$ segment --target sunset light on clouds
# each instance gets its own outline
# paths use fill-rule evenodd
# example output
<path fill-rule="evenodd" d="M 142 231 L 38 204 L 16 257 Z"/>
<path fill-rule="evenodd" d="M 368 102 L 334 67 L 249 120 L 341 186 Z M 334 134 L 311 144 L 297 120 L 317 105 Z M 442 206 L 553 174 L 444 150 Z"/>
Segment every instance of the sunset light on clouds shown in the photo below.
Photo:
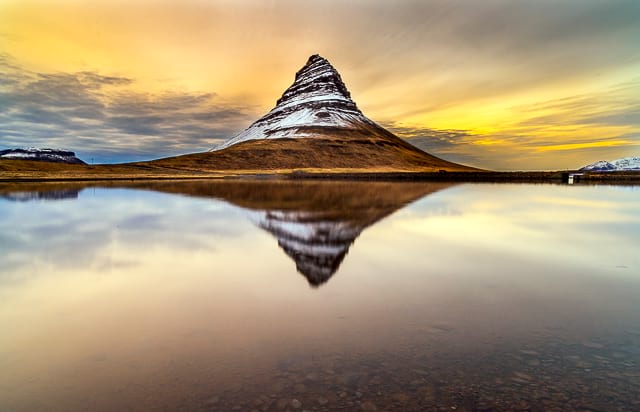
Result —
<path fill-rule="evenodd" d="M 42 1 L 0 1 L 0 149 L 19 146 L 62 147 L 99 162 L 122 162 L 204 151 L 241 131 L 272 107 L 311 53 L 325 56 L 341 74 L 356 103 L 366 115 L 403 138 L 444 159 L 484 168 L 506 170 L 575 168 L 598 160 L 640 155 L 640 1 L 571 0 L 526 2 L 520 1 L 216 1 L 194 0 L 174 2 L 156 0 Z"/>

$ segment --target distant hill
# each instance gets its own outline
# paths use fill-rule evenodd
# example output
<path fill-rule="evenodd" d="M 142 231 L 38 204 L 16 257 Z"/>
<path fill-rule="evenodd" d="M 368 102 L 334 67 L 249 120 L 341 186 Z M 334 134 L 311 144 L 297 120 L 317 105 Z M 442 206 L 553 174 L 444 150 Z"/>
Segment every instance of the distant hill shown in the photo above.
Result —
<path fill-rule="evenodd" d="M 75 152 L 58 149 L 42 148 L 16 148 L 12 149 L 0 150 L 0 159 L 17 160 L 21 160 L 40 161 L 61 163 L 74 164 L 86 164 L 85 162 L 75 156 Z"/>
<path fill-rule="evenodd" d="M 579 169 L 583 171 L 640 171 L 640 157 L 629 157 L 610 161 L 612 162 L 601 160 L 586 166 Z"/>

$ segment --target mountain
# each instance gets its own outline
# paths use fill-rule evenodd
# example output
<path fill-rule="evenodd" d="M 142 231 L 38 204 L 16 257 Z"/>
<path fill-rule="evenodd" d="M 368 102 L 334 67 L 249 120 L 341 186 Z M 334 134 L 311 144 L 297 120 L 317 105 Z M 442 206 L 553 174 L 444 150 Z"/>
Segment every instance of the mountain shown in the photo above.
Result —
<path fill-rule="evenodd" d="M 640 157 L 628 157 L 619 159 L 609 162 L 602 160 L 583 167 L 578 170 L 583 171 L 640 171 Z"/>
<path fill-rule="evenodd" d="M 618 170 L 640 170 L 640 157 L 630 157 L 618 159 L 611 162 Z"/>
<path fill-rule="evenodd" d="M 603 160 L 601 160 L 591 164 L 583 167 L 578 170 L 585 171 L 611 171 L 616 170 L 616 166 L 611 163 L 608 162 Z"/>
<path fill-rule="evenodd" d="M 357 106 L 335 68 L 326 59 L 314 54 L 296 74 L 294 82 L 282 95 L 272 110 L 252 124 L 245 130 L 206 153 L 199 153 L 141 163 L 146 166 L 206 170 L 248 170 L 252 171 L 273 170 L 317 169 L 381 171 L 473 171 L 477 169 L 449 162 L 429 154 L 401 139 L 366 117 Z"/>
<path fill-rule="evenodd" d="M 380 127 L 363 115 L 356 105 L 342 80 L 340 75 L 328 61 L 318 55 L 313 55 L 308 60 L 304 67 L 296 73 L 294 83 L 288 88 L 277 102 L 276 107 L 238 135 L 228 140 L 212 150 L 220 150 L 241 142 L 259 139 L 298 138 L 318 137 L 334 130 L 342 130 L 367 131 L 375 134 L 384 132 Z"/>
<path fill-rule="evenodd" d="M 86 164 L 85 162 L 76 157 L 74 152 L 57 149 L 43 148 L 17 148 L 13 149 L 0 150 L 0 159 L 28 160 L 39 161 L 74 164 Z"/>

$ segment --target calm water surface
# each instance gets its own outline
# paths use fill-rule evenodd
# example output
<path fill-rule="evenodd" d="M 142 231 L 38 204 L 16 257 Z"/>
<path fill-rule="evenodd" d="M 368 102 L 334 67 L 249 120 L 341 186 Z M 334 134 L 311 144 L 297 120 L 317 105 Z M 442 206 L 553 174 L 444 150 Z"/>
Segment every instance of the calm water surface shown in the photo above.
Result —
<path fill-rule="evenodd" d="M 247 410 L 640 410 L 640 187 L 407 183 L 162 182 L 105 187 L 98 184 L 0 185 L 0 411 Z"/>

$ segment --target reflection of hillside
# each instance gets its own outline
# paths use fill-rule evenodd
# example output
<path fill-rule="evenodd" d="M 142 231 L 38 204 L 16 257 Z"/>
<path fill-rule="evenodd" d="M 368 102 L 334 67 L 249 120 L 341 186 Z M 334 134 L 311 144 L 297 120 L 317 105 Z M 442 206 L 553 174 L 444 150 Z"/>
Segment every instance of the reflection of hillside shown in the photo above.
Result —
<path fill-rule="evenodd" d="M 298 271 L 305 276 L 311 285 L 317 286 L 327 281 L 339 268 L 351 245 L 364 229 L 419 198 L 450 186 L 452 184 L 440 183 L 338 181 L 315 181 L 229 180 L 221 181 L 200 180 L 194 181 L 105 182 L 91 183 L 91 187 L 116 187 L 158 191 L 189 196 L 220 199 L 246 209 L 249 217 L 255 224 L 275 237 L 283 251 L 295 261 Z M 27 190 L 23 184 L 21 191 L 52 192 L 51 185 L 31 185 Z M 80 190 L 88 185 L 69 183 L 56 185 L 56 190 Z M 11 192 L 10 185 L 0 185 L 0 194 L 5 195 Z"/>
<path fill-rule="evenodd" d="M 247 209 L 249 218 L 258 226 L 273 235 L 284 252 L 294 260 L 298 271 L 305 276 L 311 285 L 318 286 L 326 282 L 339 268 L 351 245 L 364 229 L 419 198 L 450 186 L 444 183 L 376 182 L 348 181 L 226 181 L 214 183 L 197 181 L 188 183 L 174 182 L 158 182 L 147 188 L 161 191 L 203 197 L 215 197 Z"/>

